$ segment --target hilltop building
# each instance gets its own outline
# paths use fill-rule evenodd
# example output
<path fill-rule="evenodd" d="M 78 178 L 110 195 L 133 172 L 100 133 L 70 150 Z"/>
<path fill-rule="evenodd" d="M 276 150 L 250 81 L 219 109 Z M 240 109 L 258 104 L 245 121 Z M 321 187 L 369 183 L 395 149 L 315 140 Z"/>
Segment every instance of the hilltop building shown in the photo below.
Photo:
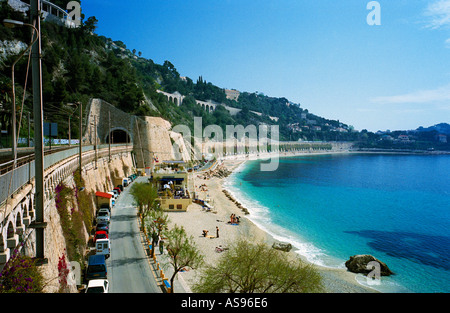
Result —
<path fill-rule="evenodd" d="M 236 90 L 232 89 L 233 90 L 228 89 L 224 89 L 226 96 L 227 100 L 228 99 L 237 101 L 240 95 L 240 92 Z"/>
<path fill-rule="evenodd" d="M 78 24 L 73 20 L 70 19 L 67 10 L 56 5 L 51 2 L 46 0 L 42 0 L 42 8 L 41 12 L 43 20 L 63 25 L 70 28 L 76 28 Z M 7 0 L 8 4 L 15 10 L 24 13 L 22 14 L 27 14 L 30 8 L 30 0 L 19 1 L 21 0 Z"/>

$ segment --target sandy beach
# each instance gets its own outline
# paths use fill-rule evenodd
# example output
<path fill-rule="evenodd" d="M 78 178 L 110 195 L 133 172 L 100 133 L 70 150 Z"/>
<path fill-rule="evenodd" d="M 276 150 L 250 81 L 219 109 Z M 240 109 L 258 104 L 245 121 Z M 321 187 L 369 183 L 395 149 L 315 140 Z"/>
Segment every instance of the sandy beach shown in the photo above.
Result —
<path fill-rule="evenodd" d="M 271 246 L 276 240 L 269 234 L 261 229 L 249 219 L 250 215 L 245 215 L 235 202 L 231 201 L 223 191 L 223 179 L 218 177 L 202 178 L 202 173 L 195 173 L 196 192 L 200 192 L 198 198 L 203 199 L 209 198 L 214 207 L 211 211 L 204 210 L 201 205 L 193 203 L 188 208 L 187 212 L 169 212 L 170 228 L 175 224 L 183 226 L 188 234 L 192 236 L 198 248 L 205 257 L 205 262 L 214 265 L 227 251 L 216 253 L 216 247 L 227 247 L 235 240 L 239 238 L 246 238 L 252 241 L 262 241 Z M 332 293 L 357 293 L 378 292 L 373 289 L 363 286 L 356 281 L 356 275 L 343 269 L 335 269 L 322 267 L 314 265 L 322 275 L 325 292 Z M 191 288 L 197 281 L 201 270 L 189 270 L 179 274 L 179 278 L 186 287 Z M 221 164 L 231 171 L 246 161 L 241 159 L 228 159 Z M 231 214 L 241 217 L 239 225 L 233 225 L 229 224 Z M 293 248 L 289 253 L 291 257 L 301 259 L 306 262 Z M 207 230 L 210 237 L 205 237 L 201 234 L 203 230 Z M 200 186 L 206 191 L 201 191 Z"/>

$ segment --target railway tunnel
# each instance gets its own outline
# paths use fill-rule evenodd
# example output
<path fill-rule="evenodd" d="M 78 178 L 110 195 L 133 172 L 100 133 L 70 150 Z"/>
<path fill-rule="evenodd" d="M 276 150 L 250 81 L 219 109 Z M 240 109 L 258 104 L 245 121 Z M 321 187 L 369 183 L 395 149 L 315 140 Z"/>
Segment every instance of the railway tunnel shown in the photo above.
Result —
<path fill-rule="evenodd" d="M 111 137 L 111 144 L 129 143 L 133 142 L 130 135 L 126 130 L 118 128 L 119 129 L 114 129 L 109 132 L 106 136 L 105 141 L 108 144 Z"/>

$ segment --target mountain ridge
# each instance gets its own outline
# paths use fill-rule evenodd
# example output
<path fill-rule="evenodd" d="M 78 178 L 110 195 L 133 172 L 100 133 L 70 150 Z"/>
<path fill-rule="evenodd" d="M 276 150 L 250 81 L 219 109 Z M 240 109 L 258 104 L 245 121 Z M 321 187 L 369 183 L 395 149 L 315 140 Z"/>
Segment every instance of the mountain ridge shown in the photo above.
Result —
<path fill-rule="evenodd" d="M 415 130 L 420 132 L 425 131 L 436 131 L 439 133 L 447 135 L 450 135 L 450 124 L 446 123 L 439 123 L 425 128 L 422 126 L 419 127 Z"/>
<path fill-rule="evenodd" d="M 259 93 L 242 91 L 237 100 L 227 99 L 224 89 L 208 82 L 201 75 L 195 83 L 190 77 L 181 77 L 176 68 L 171 62 L 166 60 L 163 64 L 157 64 L 153 60 L 144 58 L 134 48 L 131 52 L 122 41 L 95 34 L 97 19 L 90 16 L 78 29 L 71 29 L 48 22 L 42 22 L 43 75 L 44 115 L 61 126 L 58 130 L 59 137 L 67 136 L 68 126 L 67 117 L 69 112 L 66 104 L 81 101 L 85 106 L 90 98 L 100 98 L 125 112 L 140 116 L 159 116 L 169 121 L 174 125 L 184 124 L 193 129 L 193 117 L 202 117 L 203 127 L 215 124 L 225 129 L 226 125 L 279 125 L 280 141 L 349 141 L 376 144 L 381 140 L 381 136 L 364 130 L 358 131 L 352 126 L 333 119 L 329 119 L 313 114 L 299 104 L 295 104 L 284 97 L 272 97 Z M 0 103 L 4 104 L 0 121 L 3 130 L 8 128 L 11 84 L 9 67 L 18 53 L 12 53 L 0 62 Z M 29 42 L 29 32 L 10 30 L 0 24 L 0 34 L 7 42 L 17 38 L 24 42 Z M 26 57 L 16 66 L 16 98 L 20 99 L 24 92 L 21 88 L 25 80 Z M 209 100 L 242 110 L 233 116 L 222 106 L 218 104 L 213 112 L 206 112 L 195 100 Z M 14 12 L 4 0 L 0 8 L 1 18 L 26 19 L 22 13 Z M 182 105 L 178 106 L 156 91 L 161 90 L 171 93 L 176 91 L 185 96 Z M 448 135 L 446 123 L 440 123 L 427 128 L 419 127 L 417 132 L 422 133 L 443 129 Z M 32 112 L 31 97 L 26 97 L 24 112 Z M 76 124 L 71 130 L 73 137 L 79 132 Z M 21 129 L 23 135 L 28 134 L 26 123 Z M 435 140 L 431 135 L 426 138 L 431 142 Z M 269 117 L 278 117 L 277 122 Z M 29 85 L 26 92 L 31 92 Z"/>

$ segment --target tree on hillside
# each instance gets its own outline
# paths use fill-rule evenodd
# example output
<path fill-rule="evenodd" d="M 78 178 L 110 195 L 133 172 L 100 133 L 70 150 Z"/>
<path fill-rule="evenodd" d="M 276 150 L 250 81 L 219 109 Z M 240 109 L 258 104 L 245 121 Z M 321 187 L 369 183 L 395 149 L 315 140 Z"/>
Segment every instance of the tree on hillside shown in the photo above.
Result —
<path fill-rule="evenodd" d="M 208 266 L 202 274 L 199 282 L 194 287 L 193 291 L 203 293 L 221 293 L 225 292 L 234 293 L 299 293 L 318 292 L 322 290 L 320 274 L 310 265 L 306 265 L 299 260 L 294 261 L 289 259 L 288 255 L 284 252 L 272 248 L 263 243 L 251 243 L 245 240 L 240 240 L 232 245 L 224 254 L 217 264 L 212 266 Z"/>
<path fill-rule="evenodd" d="M 140 102 L 144 100 L 144 96 L 142 90 L 136 83 L 130 82 L 123 85 L 121 89 L 122 91 L 121 96 L 119 102 L 119 108 L 124 111 L 128 113 L 134 112 L 140 107 Z"/>
<path fill-rule="evenodd" d="M 97 27 L 98 20 L 97 20 L 95 16 L 91 16 L 83 23 L 82 27 L 83 31 L 89 34 L 94 33 L 94 32 Z"/>

